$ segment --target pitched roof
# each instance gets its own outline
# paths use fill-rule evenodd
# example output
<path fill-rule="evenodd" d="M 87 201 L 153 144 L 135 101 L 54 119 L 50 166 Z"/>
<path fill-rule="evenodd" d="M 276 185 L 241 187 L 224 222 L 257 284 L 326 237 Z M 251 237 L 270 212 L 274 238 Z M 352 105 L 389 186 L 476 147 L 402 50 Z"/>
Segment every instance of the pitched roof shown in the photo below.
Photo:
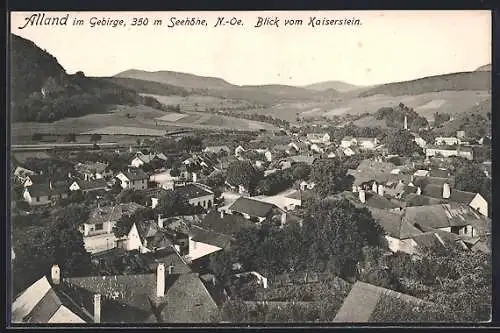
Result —
<path fill-rule="evenodd" d="M 381 301 L 383 298 L 398 299 L 410 305 L 419 305 L 426 304 L 431 305 L 432 303 L 426 302 L 418 298 L 391 290 L 383 288 L 359 281 L 357 281 L 353 286 L 350 292 L 344 301 L 341 307 L 334 318 L 334 322 L 367 322 L 380 321 L 374 317 L 374 314 L 385 311 L 381 307 Z M 403 314 L 410 316 L 411 312 Z M 409 309 L 400 309 L 404 311 Z"/>
<path fill-rule="evenodd" d="M 47 278 L 44 276 L 29 287 L 20 295 L 14 301 L 12 305 L 12 322 L 17 323 L 84 323 L 88 318 L 84 316 L 78 315 L 68 308 L 63 301 L 55 291 L 51 286 Z M 82 319 L 83 316 L 86 320 Z"/>
<path fill-rule="evenodd" d="M 86 223 L 89 224 L 98 224 L 110 221 L 117 221 L 124 215 L 132 215 L 136 211 L 145 207 L 134 202 L 129 203 L 121 203 L 117 205 L 113 206 L 108 206 L 96 208 L 92 210 Z"/>
<path fill-rule="evenodd" d="M 449 171 L 445 169 L 441 169 L 441 168 L 439 169 L 434 169 L 430 170 L 429 175 L 431 177 L 444 178 L 448 178 L 449 176 Z"/>
<path fill-rule="evenodd" d="M 187 185 L 177 187 L 173 190 L 176 192 L 181 196 L 188 200 L 191 199 L 209 195 L 213 194 L 214 193 L 210 191 L 197 184 L 191 183 L 185 184 Z"/>
<path fill-rule="evenodd" d="M 273 208 L 276 208 L 276 206 L 270 203 L 265 202 L 252 199 L 245 197 L 239 197 L 229 208 L 229 210 L 247 214 L 251 216 L 261 217 L 265 217 L 270 213 Z"/>
<path fill-rule="evenodd" d="M 229 152 L 230 152 L 230 148 L 228 146 L 224 145 L 220 146 L 207 146 L 205 149 L 205 151 L 209 151 L 211 152 L 218 153 L 222 151 Z"/>
<path fill-rule="evenodd" d="M 367 192 L 365 193 L 366 200 L 365 204 L 371 207 L 383 209 L 390 209 L 401 208 L 401 207 L 388 199 L 375 193 Z"/>
<path fill-rule="evenodd" d="M 291 156 L 286 159 L 294 163 L 305 163 L 311 165 L 312 165 L 316 159 L 316 158 L 312 156 L 302 155 L 298 155 L 294 156 Z"/>
<path fill-rule="evenodd" d="M 405 220 L 412 225 L 418 224 L 419 225 L 432 228 L 442 228 L 454 226 L 465 226 L 470 224 L 477 220 L 481 220 L 483 219 L 470 208 L 464 205 L 454 204 L 441 204 L 437 205 L 418 206 L 410 207 L 406 207 L 404 217 Z"/>
<path fill-rule="evenodd" d="M 424 188 L 424 187 L 429 185 L 442 186 L 446 183 L 450 184 L 451 187 L 453 184 L 453 180 L 447 177 L 445 178 L 437 177 L 432 177 L 428 176 L 424 177 L 416 176 L 415 178 L 414 176 L 413 184 L 420 187 Z"/>
<path fill-rule="evenodd" d="M 185 274 L 165 274 L 165 296 L 160 298 L 156 297 L 156 274 L 121 275 L 111 276 L 96 276 L 72 278 L 68 278 L 64 282 L 67 287 L 76 297 L 94 294 L 98 293 L 102 295 L 101 316 L 101 322 L 110 323 L 128 322 L 132 323 L 151 322 L 176 323 L 196 323 L 209 322 L 212 316 L 218 311 L 217 306 L 200 279 L 197 273 L 189 273 Z"/>
<path fill-rule="evenodd" d="M 204 229 L 200 227 L 192 225 L 189 232 L 193 240 L 197 242 L 201 242 L 207 244 L 213 245 L 223 249 L 229 247 L 232 239 L 231 236 Z"/>
<path fill-rule="evenodd" d="M 107 167 L 107 165 L 103 163 L 97 162 L 87 162 L 83 163 L 79 163 L 75 166 L 75 170 L 82 173 L 86 173 L 90 174 L 97 173 L 101 173 L 105 171 Z"/>
<path fill-rule="evenodd" d="M 62 185 L 54 186 L 50 187 L 49 183 L 39 184 L 41 183 L 36 183 L 26 188 L 28 191 L 31 197 L 40 197 L 52 195 L 57 195 L 65 193 L 67 193 L 69 190 L 67 186 L 60 186 Z"/>
<path fill-rule="evenodd" d="M 82 190 L 103 189 L 107 187 L 107 181 L 103 179 L 97 179 L 88 181 L 82 180 L 78 180 L 76 181 L 81 190 Z"/>
<path fill-rule="evenodd" d="M 369 209 L 374 219 L 384 230 L 389 236 L 399 239 L 406 239 L 416 235 L 422 234 L 422 231 L 421 231 L 412 225 L 403 220 L 403 215 L 400 213 L 394 213 L 383 209 L 373 208 L 370 207 Z"/>
<path fill-rule="evenodd" d="M 200 224 L 201 227 L 212 230 L 216 232 L 228 235 L 233 235 L 237 234 L 240 230 L 244 228 L 253 227 L 254 225 L 253 223 L 239 215 L 227 214 L 223 214 L 223 217 L 221 219 L 220 213 L 215 210 L 213 210 L 206 215 L 203 219 Z"/>
<path fill-rule="evenodd" d="M 135 169 L 137 170 L 132 170 L 122 171 L 123 174 L 130 180 L 140 180 L 149 179 L 149 176 L 141 169 Z"/>
<path fill-rule="evenodd" d="M 466 204 L 470 204 L 475 197 L 477 193 L 463 191 L 452 189 L 450 194 L 449 201 Z"/>

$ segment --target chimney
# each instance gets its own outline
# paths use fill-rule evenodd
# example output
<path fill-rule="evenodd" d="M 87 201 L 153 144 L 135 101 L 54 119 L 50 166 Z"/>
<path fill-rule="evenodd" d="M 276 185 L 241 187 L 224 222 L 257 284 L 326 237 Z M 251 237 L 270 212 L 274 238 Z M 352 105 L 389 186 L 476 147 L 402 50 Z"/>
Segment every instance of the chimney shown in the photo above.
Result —
<path fill-rule="evenodd" d="M 408 128 L 407 117 L 405 114 L 404 121 L 404 129 L 407 130 Z"/>
<path fill-rule="evenodd" d="M 161 229 L 163 229 L 164 225 L 163 222 L 164 222 L 162 218 L 161 214 L 158 214 L 158 219 L 157 224 L 158 222 L 158 227 Z"/>
<path fill-rule="evenodd" d="M 165 266 L 163 263 L 159 263 L 157 269 L 157 297 L 164 297 L 165 291 Z"/>
<path fill-rule="evenodd" d="M 355 193 L 357 192 L 357 187 L 358 186 L 354 185 L 352 187 L 352 192 Z"/>
<path fill-rule="evenodd" d="M 284 211 L 281 215 L 281 224 L 282 226 L 286 224 L 287 216 L 287 215 Z"/>
<path fill-rule="evenodd" d="M 384 187 L 381 183 L 378 187 L 378 194 L 381 196 L 385 195 L 384 194 Z"/>
<path fill-rule="evenodd" d="M 51 278 L 52 282 L 54 285 L 58 285 L 60 282 L 60 269 L 58 265 L 53 265 L 51 269 Z"/>
<path fill-rule="evenodd" d="M 359 200 L 363 203 L 367 202 L 366 201 L 365 190 L 359 190 Z"/>
<path fill-rule="evenodd" d="M 196 183 L 197 181 L 197 174 L 193 172 L 192 175 L 192 179 L 193 183 Z"/>
<path fill-rule="evenodd" d="M 378 188 L 377 185 L 377 184 L 375 181 L 372 186 L 372 191 L 376 193 Z"/>
<path fill-rule="evenodd" d="M 96 323 L 100 323 L 101 319 L 101 294 L 95 294 L 94 297 L 94 322 Z"/>
<path fill-rule="evenodd" d="M 168 267 L 168 274 L 171 275 L 173 274 L 174 265 L 171 263 Z"/>
<path fill-rule="evenodd" d="M 443 199 L 449 199 L 451 194 L 451 192 L 450 187 L 448 183 L 444 183 L 443 186 Z"/>
<path fill-rule="evenodd" d="M 224 218 L 225 212 L 224 214 L 224 210 L 220 210 L 220 217 L 221 219 Z"/>
<path fill-rule="evenodd" d="M 421 195 L 422 191 L 420 186 L 419 188 L 418 186 L 416 194 L 419 195 Z"/>
<path fill-rule="evenodd" d="M 51 180 L 49 180 L 49 187 L 51 191 L 53 189 L 53 185 Z"/>

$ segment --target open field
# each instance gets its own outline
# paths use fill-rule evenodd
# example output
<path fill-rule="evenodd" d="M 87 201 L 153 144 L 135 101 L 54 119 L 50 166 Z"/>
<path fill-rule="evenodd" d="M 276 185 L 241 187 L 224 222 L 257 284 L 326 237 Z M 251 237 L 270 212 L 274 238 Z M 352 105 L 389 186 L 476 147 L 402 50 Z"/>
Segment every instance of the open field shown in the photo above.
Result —
<path fill-rule="evenodd" d="M 221 108 L 239 109 L 244 108 L 251 108 L 252 104 L 249 102 L 240 100 L 228 99 L 212 96 L 195 95 L 185 96 L 186 97 L 173 95 L 168 96 L 149 94 L 141 94 L 141 95 L 155 98 L 161 103 L 167 105 L 179 105 L 182 112 L 200 111 L 204 111 L 211 108 L 218 110 Z"/>
<path fill-rule="evenodd" d="M 476 105 L 492 98 L 488 91 L 443 91 L 441 92 L 434 92 L 417 95 L 408 95 L 395 97 L 384 95 L 373 95 L 366 97 L 355 97 L 340 99 L 328 102 L 294 103 L 279 104 L 269 108 L 254 110 L 247 110 L 249 112 L 269 115 L 292 122 L 296 121 L 297 116 L 308 118 L 331 117 L 338 115 L 347 114 L 357 115 L 365 113 L 374 113 L 382 107 L 392 107 L 397 106 L 401 102 L 410 107 L 414 108 L 416 112 L 425 117 L 431 119 L 436 111 L 453 115 L 463 114 L 468 111 Z"/>
<path fill-rule="evenodd" d="M 116 126 L 107 126 L 109 127 L 98 128 L 81 134 L 89 134 L 112 135 L 120 135 L 141 136 L 161 136 L 165 135 L 165 131 L 151 129 L 149 128 L 134 127 Z"/>

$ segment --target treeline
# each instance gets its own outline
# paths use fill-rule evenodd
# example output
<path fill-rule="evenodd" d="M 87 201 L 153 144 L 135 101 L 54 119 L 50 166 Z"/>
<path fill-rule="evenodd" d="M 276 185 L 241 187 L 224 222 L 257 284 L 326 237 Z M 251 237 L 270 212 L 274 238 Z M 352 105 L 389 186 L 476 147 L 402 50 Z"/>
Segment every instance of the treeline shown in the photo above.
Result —
<path fill-rule="evenodd" d="M 67 117 L 77 117 L 92 113 L 106 112 L 109 105 L 135 105 L 142 104 L 159 109 L 165 108 L 158 101 L 151 97 L 144 97 L 139 95 L 134 91 L 100 78 L 87 78 L 82 71 L 72 75 L 68 75 L 63 68 L 52 55 L 39 48 L 30 41 L 12 34 L 11 69 L 11 94 L 12 121 L 16 122 L 21 121 L 50 122 Z"/>

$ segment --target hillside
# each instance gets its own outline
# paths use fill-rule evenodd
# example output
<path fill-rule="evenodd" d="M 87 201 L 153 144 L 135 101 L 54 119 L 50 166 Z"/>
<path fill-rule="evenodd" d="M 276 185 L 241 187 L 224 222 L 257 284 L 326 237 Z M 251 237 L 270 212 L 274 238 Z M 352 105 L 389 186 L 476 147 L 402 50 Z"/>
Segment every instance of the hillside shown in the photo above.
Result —
<path fill-rule="evenodd" d="M 490 71 L 490 73 L 492 69 L 492 65 L 490 64 L 486 64 L 488 65 L 484 65 L 479 67 L 475 70 L 476 72 L 481 71 Z"/>
<path fill-rule="evenodd" d="M 440 127 L 435 129 L 436 133 L 444 135 L 451 135 L 455 133 L 459 130 L 465 130 L 467 137 L 481 137 L 484 135 L 491 135 L 492 124 L 491 119 L 491 98 L 478 103 L 467 111 L 460 115 L 445 123 Z"/>
<path fill-rule="evenodd" d="M 304 86 L 304 88 L 311 90 L 318 91 L 334 90 L 340 92 L 346 92 L 356 90 L 362 88 L 362 87 L 350 84 L 345 82 L 339 81 L 325 81 Z"/>
<path fill-rule="evenodd" d="M 456 73 L 427 77 L 415 80 L 400 82 L 385 84 L 367 90 L 360 93 L 358 97 L 366 97 L 376 95 L 401 96 L 402 95 L 418 95 L 431 92 L 450 91 L 491 91 L 491 76 L 490 72 L 480 71 L 478 72 L 468 72 Z"/>
<path fill-rule="evenodd" d="M 129 78 L 125 77 L 106 77 L 102 79 L 135 91 L 139 93 L 143 93 L 147 94 L 167 96 L 173 95 L 180 96 L 187 96 L 193 93 L 182 87 L 153 81 L 148 81 L 140 79 Z"/>
<path fill-rule="evenodd" d="M 156 82 L 191 89 L 229 89 L 235 87 L 235 86 L 219 78 L 207 77 L 184 73 L 169 71 L 159 71 L 153 72 L 131 69 L 114 75 L 114 77 L 125 78 L 130 78 Z"/>
<path fill-rule="evenodd" d="M 217 97 L 227 99 L 246 101 L 261 106 L 268 106 L 280 103 L 303 100 L 310 101 L 317 101 L 332 98 L 338 95 L 337 91 L 331 89 L 326 91 L 314 91 L 299 87 L 283 85 L 249 85 L 241 86 L 233 85 L 222 79 L 210 77 L 206 77 L 190 74 L 167 71 L 150 72 L 132 69 L 118 74 L 114 78 L 129 78 L 155 82 L 183 88 L 193 94 Z M 140 92 L 151 93 L 153 92 L 143 90 Z M 157 90 L 154 94 L 160 94 Z"/>
<path fill-rule="evenodd" d="M 106 112 L 109 106 L 118 104 L 129 105 L 146 105 L 160 109 L 164 107 L 154 98 L 141 96 L 134 91 L 99 78 L 87 78 L 82 71 L 72 75 L 67 74 L 64 68 L 60 65 L 55 57 L 40 48 L 33 42 L 13 34 L 11 34 L 11 84 L 12 90 L 11 99 L 12 121 L 23 121 L 49 122 L 67 117 L 76 117 L 91 113 L 97 113 Z"/>

